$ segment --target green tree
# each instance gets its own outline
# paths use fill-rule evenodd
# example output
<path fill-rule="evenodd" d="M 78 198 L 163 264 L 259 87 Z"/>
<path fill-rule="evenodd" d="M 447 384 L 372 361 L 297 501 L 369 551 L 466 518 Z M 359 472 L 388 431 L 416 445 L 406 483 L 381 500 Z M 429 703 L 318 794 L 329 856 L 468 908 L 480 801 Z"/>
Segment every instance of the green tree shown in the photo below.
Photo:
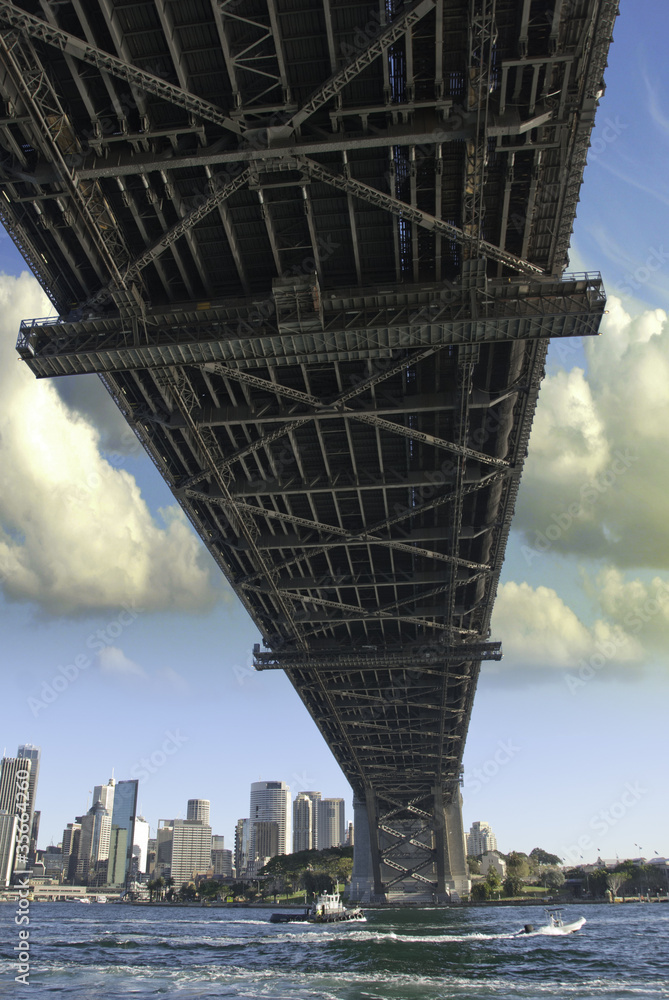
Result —
<path fill-rule="evenodd" d="M 490 894 L 490 898 L 494 898 L 495 894 L 500 892 L 502 888 L 502 883 L 499 875 L 495 869 L 491 867 L 486 876 L 485 882 Z"/>
<path fill-rule="evenodd" d="M 523 853 L 513 851 L 506 856 L 507 872 L 509 876 L 514 876 L 521 879 L 526 878 L 530 875 L 530 866 L 528 857 Z"/>
<path fill-rule="evenodd" d="M 472 900 L 483 901 L 490 899 L 490 889 L 484 880 L 472 884 L 471 895 Z"/>
<path fill-rule="evenodd" d="M 559 868 L 553 867 L 546 867 L 542 873 L 542 883 L 549 889 L 555 891 L 561 889 L 565 882 L 565 878 L 564 874 Z"/>
<path fill-rule="evenodd" d="M 476 857 L 472 856 L 467 856 L 467 862 L 470 875 L 471 874 L 480 874 L 480 861 Z"/>
<path fill-rule="evenodd" d="M 200 898 L 206 900 L 211 900 L 215 899 L 223 887 L 216 879 L 200 883 L 198 891 Z"/>
<path fill-rule="evenodd" d="M 504 894 L 509 897 L 514 897 L 522 894 L 524 883 L 521 877 L 514 874 L 511 874 L 506 877 L 503 884 Z"/>
<path fill-rule="evenodd" d="M 530 852 L 529 858 L 533 860 L 538 865 L 561 865 L 561 859 L 556 855 L 537 847 Z"/>

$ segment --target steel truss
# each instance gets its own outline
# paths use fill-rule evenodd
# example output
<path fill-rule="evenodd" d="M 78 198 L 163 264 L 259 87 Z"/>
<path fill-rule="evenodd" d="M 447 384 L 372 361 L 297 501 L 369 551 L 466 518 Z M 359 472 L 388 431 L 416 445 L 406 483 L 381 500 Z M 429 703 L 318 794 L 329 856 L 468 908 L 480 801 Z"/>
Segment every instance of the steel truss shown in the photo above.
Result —
<path fill-rule="evenodd" d="M 16 347 L 37 377 L 97 372 L 262 634 L 256 667 L 285 670 L 355 790 L 356 804 L 356 886 L 362 895 L 433 900 L 467 887 L 459 788 L 461 761 L 481 661 L 501 658 L 500 645 L 490 640 L 490 620 L 550 338 L 597 335 L 605 301 L 600 275 L 563 273 L 617 3 L 612 0 L 557 2 L 545 18 L 530 0 L 430 0 L 384 5 L 372 19 L 368 5 L 321 0 L 298 13 L 286 0 L 211 0 L 192 9 L 166 0 L 140 6 L 103 0 L 43 6 L 0 1 L 0 147 L 0 218 L 55 304 L 60 318 L 25 320 Z"/>

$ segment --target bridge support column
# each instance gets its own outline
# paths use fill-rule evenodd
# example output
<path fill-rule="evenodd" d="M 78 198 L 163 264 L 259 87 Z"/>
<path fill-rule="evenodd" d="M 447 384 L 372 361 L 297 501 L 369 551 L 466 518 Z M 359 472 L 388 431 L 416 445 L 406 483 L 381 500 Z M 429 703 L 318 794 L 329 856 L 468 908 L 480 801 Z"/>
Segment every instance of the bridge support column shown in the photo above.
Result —
<path fill-rule="evenodd" d="M 372 856 L 370 841 L 370 832 L 366 801 L 355 796 L 353 801 L 354 817 L 354 831 L 355 835 L 353 867 L 351 885 L 351 898 L 363 902 L 370 902 L 374 894 L 374 878 Z"/>
<path fill-rule="evenodd" d="M 462 816 L 462 796 L 457 788 L 451 802 L 443 807 L 445 843 L 445 879 L 448 889 L 452 892 L 456 892 L 460 895 L 469 893 L 471 885 L 468 868 L 464 830 Z"/>

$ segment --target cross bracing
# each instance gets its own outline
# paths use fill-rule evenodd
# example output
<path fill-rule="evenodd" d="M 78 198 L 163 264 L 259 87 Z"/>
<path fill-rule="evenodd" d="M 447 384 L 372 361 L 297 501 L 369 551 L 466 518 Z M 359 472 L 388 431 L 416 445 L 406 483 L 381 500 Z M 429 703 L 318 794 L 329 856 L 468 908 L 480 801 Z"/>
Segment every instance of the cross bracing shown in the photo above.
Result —
<path fill-rule="evenodd" d="M 285 670 L 349 778 L 370 834 L 371 879 L 377 893 L 418 885 L 440 892 L 459 883 L 458 785 L 462 755 L 480 662 L 501 653 L 489 638 L 490 618 L 550 338 L 597 335 L 605 301 L 599 274 L 565 274 L 569 241 L 617 6 L 616 0 L 421 0 L 363 5 L 346 0 L 108 0 L 10 3 L 0 0 L 0 217 L 60 315 L 22 323 L 18 352 L 38 377 L 98 373 L 264 636 L 256 664 Z"/>

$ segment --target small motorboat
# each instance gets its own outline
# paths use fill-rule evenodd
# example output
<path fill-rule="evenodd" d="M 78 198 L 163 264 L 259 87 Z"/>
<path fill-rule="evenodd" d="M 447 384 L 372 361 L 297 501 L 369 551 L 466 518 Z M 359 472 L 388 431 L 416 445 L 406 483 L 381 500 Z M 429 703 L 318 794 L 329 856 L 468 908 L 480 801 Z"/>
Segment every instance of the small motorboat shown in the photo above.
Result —
<path fill-rule="evenodd" d="M 555 935 L 557 936 L 570 934 L 580 930 L 586 922 L 586 918 L 582 917 L 575 921 L 565 923 L 560 909 L 546 909 L 545 912 L 549 923 L 535 929 L 532 924 L 526 924 L 519 934 Z"/>
<path fill-rule="evenodd" d="M 313 902 L 310 907 L 301 913 L 273 913 L 270 918 L 270 922 L 277 923 L 283 923 L 292 922 L 331 923 L 347 921 L 367 921 L 363 911 L 358 907 L 351 909 L 345 908 L 338 893 L 321 893 Z"/>

